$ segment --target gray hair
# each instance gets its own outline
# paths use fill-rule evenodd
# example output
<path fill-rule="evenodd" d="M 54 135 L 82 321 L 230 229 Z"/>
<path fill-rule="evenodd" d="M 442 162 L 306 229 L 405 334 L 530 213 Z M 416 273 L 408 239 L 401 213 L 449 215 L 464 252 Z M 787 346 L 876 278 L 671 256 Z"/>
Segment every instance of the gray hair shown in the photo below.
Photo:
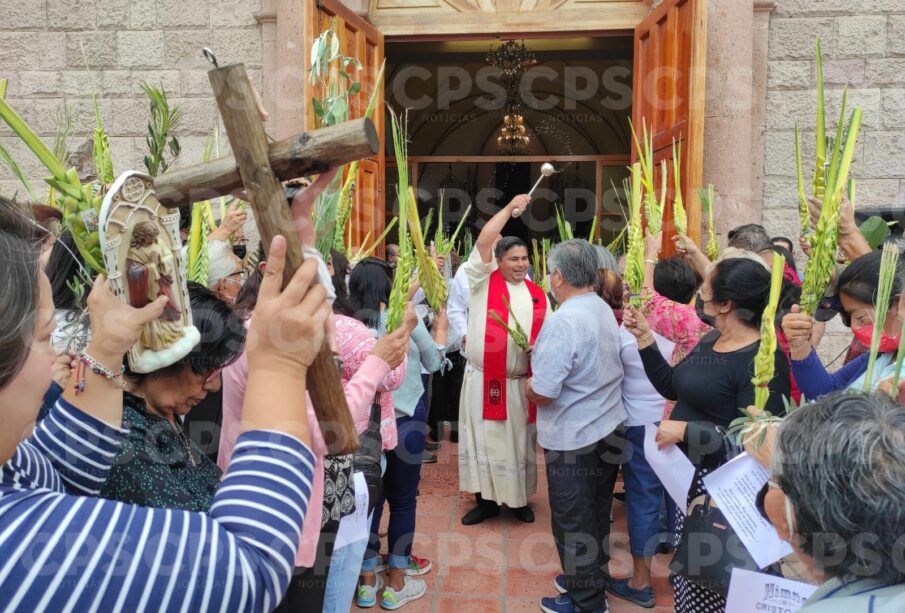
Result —
<path fill-rule="evenodd" d="M 728 246 L 743 249 L 757 253 L 768 250 L 772 250 L 772 243 L 769 235 L 764 227 L 758 224 L 747 224 L 731 229 L 727 235 L 728 241 Z"/>
<path fill-rule="evenodd" d="M 4 288 L 0 295 L 0 389 L 4 388 L 18 374 L 28 357 L 33 338 L 39 301 L 39 287 L 38 283 L 40 244 L 41 236 L 38 231 L 38 226 L 16 204 L 0 196 L 0 280 Z"/>
<path fill-rule="evenodd" d="M 705 268 L 705 277 L 709 275 L 720 262 L 731 259 L 748 259 L 761 265 L 765 269 L 769 271 L 770 268 L 762 257 L 756 253 L 748 250 L 735 247 L 728 247 L 721 251 L 717 260 L 708 264 Z"/>
<path fill-rule="evenodd" d="M 779 428 L 773 460 L 774 478 L 792 504 L 796 531 L 800 538 L 803 550 L 814 559 L 816 568 L 831 576 L 845 580 L 866 576 L 895 585 L 905 581 L 905 562 L 902 558 L 905 530 L 905 408 L 883 394 L 869 396 L 841 392 L 790 413 Z"/>
<path fill-rule="evenodd" d="M 560 243 L 553 247 L 548 256 L 548 271 L 551 275 L 555 270 L 560 272 L 566 283 L 575 288 L 595 287 L 598 282 L 598 253 L 590 243 L 582 239 L 573 239 Z"/>
<path fill-rule="evenodd" d="M 606 247 L 599 245 L 595 245 L 594 248 L 597 252 L 598 266 L 598 270 L 608 270 L 616 272 L 617 270 L 617 261 L 615 257 Z"/>

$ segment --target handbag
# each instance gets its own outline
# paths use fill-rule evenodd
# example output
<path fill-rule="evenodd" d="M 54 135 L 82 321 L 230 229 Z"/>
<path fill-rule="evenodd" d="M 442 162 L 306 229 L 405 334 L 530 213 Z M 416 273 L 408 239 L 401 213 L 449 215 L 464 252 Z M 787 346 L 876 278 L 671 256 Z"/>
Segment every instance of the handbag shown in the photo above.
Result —
<path fill-rule="evenodd" d="M 372 512 L 382 491 L 382 471 L 381 467 L 382 445 L 382 436 L 380 431 L 381 419 L 381 405 L 375 400 L 372 404 L 367 430 L 360 437 L 360 445 L 353 455 L 354 472 L 362 472 L 367 484 L 369 498 L 368 505 L 368 515 Z"/>
<path fill-rule="evenodd" d="M 703 494 L 693 499 L 688 507 L 681 537 L 669 566 L 670 571 L 682 576 L 691 583 L 720 595 L 725 599 L 728 593 L 732 569 L 737 568 L 782 576 L 779 565 L 773 564 L 761 570 L 732 527 L 709 494 Z M 715 428 L 723 438 L 726 462 L 745 451 L 734 436 L 730 435 L 724 427 Z"/>
<path fill-rule="evenodd" d="M 774 565 L 762 570 L 758 566 L 724 515 L 712 500 L 709 494 L 704 494 L 695 498 L 689 506 L 683 527 L 681 540 L 669 565 L 669 569 L 697 586 L 720 595 L 725 599 L 728 593 L 730 579 L 733 568 L 778 574 Z"/>

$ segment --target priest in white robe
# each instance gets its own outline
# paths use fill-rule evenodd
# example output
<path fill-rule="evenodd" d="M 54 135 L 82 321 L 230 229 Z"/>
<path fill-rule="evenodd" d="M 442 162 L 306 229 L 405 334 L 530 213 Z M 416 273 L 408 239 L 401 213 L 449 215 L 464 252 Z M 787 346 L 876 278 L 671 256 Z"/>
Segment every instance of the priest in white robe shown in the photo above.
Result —
<path fill-rule="evenodd" d="M 500 514 L 500 505 L 504 504 L 523 522 L 534 522 L 534 515 L 527 500 L 537 489 L 535 406 L 530 406 L 525 396 L 525 383 L 529 374 L 530 345 L 534 342 L 549 308 L 546 296 L 542 289 L 527 279 L 529 265 L 528 248 L 521 239 L 514 237 L 500 238 L 501 231 L 517 209 L 525 210 L 530 197 L 520 194 L 485 224 L 464 267 L 467 275 L 469 288 L 468 316 L 464 350 L 467 361 L 460 402 L 459 472 L 460 490 L 476 494 L 476 506 L 461 519 L 464 525 L 473 525 Z M 490 317 L 492 310 L 513 330 L 517 323 L 524 332 L 529 348 L 525 351 L 516 344 L 507 329 Z"/>

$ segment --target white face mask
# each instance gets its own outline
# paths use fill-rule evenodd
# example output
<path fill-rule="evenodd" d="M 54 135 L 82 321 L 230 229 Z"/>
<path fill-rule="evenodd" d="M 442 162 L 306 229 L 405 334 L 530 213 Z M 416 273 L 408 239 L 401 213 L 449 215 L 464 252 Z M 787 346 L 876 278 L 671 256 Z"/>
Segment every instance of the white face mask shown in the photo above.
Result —
<path fill-rule="evenodd" d="M 562 283 L 562 275 L 557 271 L 553 271 L 549 273 L 549 285 L 550 291 L 557 303 L 561 302 L 557 289 Z M 558 283 L 554 280 L 557 276 L 558 273 Z"/>

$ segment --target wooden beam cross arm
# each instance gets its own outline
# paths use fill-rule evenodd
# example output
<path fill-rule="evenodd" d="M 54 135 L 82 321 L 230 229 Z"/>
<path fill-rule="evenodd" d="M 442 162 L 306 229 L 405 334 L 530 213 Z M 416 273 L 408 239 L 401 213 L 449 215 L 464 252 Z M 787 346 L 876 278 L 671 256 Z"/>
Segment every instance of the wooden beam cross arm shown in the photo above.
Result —
<path fill-rule="evenodd" d="M 367 158 L 378 153 L 380 148 L 380 140 L 373 122 L 369 119 L 362 118 L 325 128 L 302 133 L 268 145 L 267 156 L 271 169 L 281 178 L 294 178 L 320 173 L 328 168 L 340 166 L 351 161 Z M 170 171 L 155 178 L 154 183 L 156 196 L 161 203 L 172 208 L 227 195 L 244 186 L 236 160 L 232 155 L 205 163 Z"/>
<path fill-rule="evenodd" d="M 279 175 L 271 165 L 269 148 L 254 96 L 244 65 L 235 64 L 212 69 L 208 74 L 234 155 L 241 181 L 247 192 L 263 243 L 268 246 L 275 235 L 283 235 L 287 242 L 287 258 L 284 279 L 284 284 L 291 278 L 304 259 L 281 180 L 296 177 Z M 339 455 L 350 453 L 358 447 L 358 436 L 344 396 L 340 375 L 326 340 L 317 357 L 307 372 L 308 391 L 330 454 Z M 320 164 L 320 170 L 326 169 L 326 165 Z"/>

